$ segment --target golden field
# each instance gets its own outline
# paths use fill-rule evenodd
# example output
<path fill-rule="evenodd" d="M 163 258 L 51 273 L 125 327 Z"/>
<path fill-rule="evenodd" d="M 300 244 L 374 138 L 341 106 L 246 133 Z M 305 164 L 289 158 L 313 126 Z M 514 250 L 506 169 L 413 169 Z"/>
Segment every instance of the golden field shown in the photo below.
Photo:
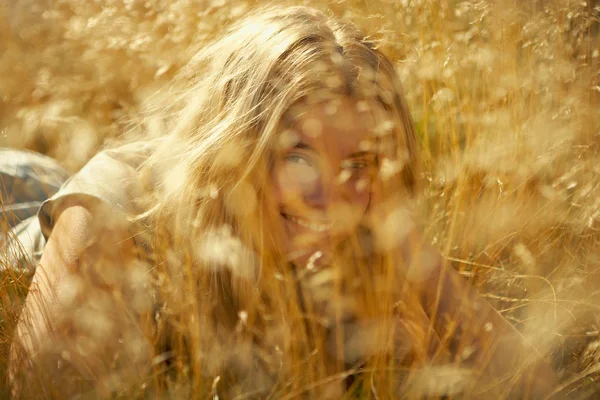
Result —
<path fill-rule="evenodd" d="M 452 262 L 515 326 L 534 342 L 561 375 L 563 393 L 576 398 L 597 398 L 600 386 L 600 1 L 446 0 L 307 0 L 281 3 L 311 5 L 355 22 L 379 41 L 386 54 L 395 61 L 418 129 L 423 153 L 423 220 L 426 235 L 448 261 Z M 225 25 L 264 1 L 145 0 L 5 0 L 0 7 L 0 147 L 28 148 L 54 157 L 73 173 L 101 148 L 140 132 L 134 128 L 142 120 L 150 135 L 160 134 L 160 123 L 146 118 L 145 109 L 164 99 L 154 96 L 202 44 L 219 35 Z M 3 317 L 4 328 L 9 325 L 13 314 Z M 4 280 L 6 294 L 14 283 Z"/>

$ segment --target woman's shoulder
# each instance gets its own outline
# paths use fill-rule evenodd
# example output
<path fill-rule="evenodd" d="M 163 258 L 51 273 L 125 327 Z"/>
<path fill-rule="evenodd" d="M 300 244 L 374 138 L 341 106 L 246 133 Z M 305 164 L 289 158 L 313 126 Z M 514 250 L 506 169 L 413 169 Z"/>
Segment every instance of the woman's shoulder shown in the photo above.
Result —
<path fill-rule="evenodd" d="M 118 147 L 101 151 L 97 154 L 75 174 L 67 180 L 57 192 L 42 204 L 38 213 L 38 218 L 41 226 L 42 232 L 47 239 L 54 225 L 54 220 L 66 205 L 76 203 L 86 205 L 93 210 L 95 204 L 102 204 L 102 208 L 111 210 L 111 217 L 136 215 L 141 212 L 139 202 L 145 192 L 152 189 L 142 184 L 139 173 L 145 161 L 156 147 L 158 141 L 145 141 L 132 143 Z"/>
<path fill-rule="evenodd" d="M 129 144 L 101 151 L 94 156 L 76 173 L 70 177 L 55 160 L 37 153 L 27 151 L 0 148 L 0 176 L 2 185 L 3 215 L 14 215 L 15 222 L 8 237 L 13 237 L 17 240 L 8 240 L 10 251 L 15 253 L 13 262 L 7 263 L 15 268 L 28 270 L 32 265 L 31 261 L 39 261 L 58 220 L 62 213 L 73 205 L 80 206 L 93 214 L 94 219 L 102 225 L 107 226 L 127 219 L 121 218 L 139 212 L 138 200 L 147 188 L 140 183 L 139 172 L 145 161 L 157 145 L 157 141 L 143 141 Z"/>

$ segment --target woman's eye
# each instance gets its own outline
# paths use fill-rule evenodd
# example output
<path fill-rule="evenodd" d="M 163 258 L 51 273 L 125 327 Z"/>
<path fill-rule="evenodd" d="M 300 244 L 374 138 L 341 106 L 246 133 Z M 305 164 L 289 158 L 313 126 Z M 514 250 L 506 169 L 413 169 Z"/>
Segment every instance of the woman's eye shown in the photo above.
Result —
<path fill-rule="evenodd" d="M 361 160 L 350 160 L 352 161 L 347 161 L 342 164 L 342 168 L 345 169 L 349 170 L 360 171 L 365 169 L 369 167 L 369 163 L 367 161 Z"/>
<path fill-rule="evenodd" d="M 299 153 L 290 153 L 283 156 L 284 166 L 284 170 L 286 174 L 286 178 L 290 182 L 296 182 L 302 184 L 313 184 L 318 178 L 319 172 L 314 161 L 307 155 Z"/>
<path fill-rule="evenodd" d="M 309 159 L 305 156 L 300 154 L 294 153 L 292 153 L 285 156 L 285 160 L 288 162 L 296 164 L 301 164 L 311 166 L 312 164 Z"/>

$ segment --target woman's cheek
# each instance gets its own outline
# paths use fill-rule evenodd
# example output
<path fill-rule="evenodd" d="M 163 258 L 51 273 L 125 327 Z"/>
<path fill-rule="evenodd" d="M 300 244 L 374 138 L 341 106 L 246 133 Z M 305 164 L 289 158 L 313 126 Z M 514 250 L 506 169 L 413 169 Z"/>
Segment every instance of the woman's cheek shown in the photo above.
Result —
<path fill-rule="evenodd" d="M 332 230 L 332 236 L 345 236 L 353 232 L 360 224 L 368 209 L 370 195 L 369 190 L 361 191 L 357 191 L 354 184 L 348 181 L 346 189 L 348 196 L 345 201 L 337 204 L 331 208 L 329 217 L 334 223 Z"/>
<path fill-rule="evenodd" d="M 276 185 L 281 198 L 293 199 L 297 199 L 303 197 L 303 186 L 302 184 L 294 173 L 292 168 L 288 166 L 287 167 L 282 165 L 274 172 Z"/>
<path fill-rule="evenodd" d="M 368 180 L 364 178 L 360 178 L 351 181 L 350 184 L 349 192 L 352 193 L 353 200 L 352 202 L 358 206 L 362 211 L 362 215 L 366 212 L 371 200 L 372 190 L 372 183 Z"/>
<path fill-rule="evenodd" d="M 371 211 L 378 206 L 381 202 L 383 198 L 383 192 L 381 184 L 379 181 L 370 181 L 368 187 L 368 207 L 369 211 Z"/>

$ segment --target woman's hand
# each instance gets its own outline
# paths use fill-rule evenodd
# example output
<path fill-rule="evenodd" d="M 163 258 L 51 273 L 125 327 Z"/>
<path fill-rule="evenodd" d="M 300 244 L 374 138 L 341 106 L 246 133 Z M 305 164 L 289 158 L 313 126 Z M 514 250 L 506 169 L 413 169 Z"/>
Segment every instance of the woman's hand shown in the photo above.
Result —
<path fill-rule="evenodd" d="M 536 349 L 473 288 L 454 268 L 445 264 L 441 256 L 433 247 L 423 242 L 416 231 L 408 235 L 403 249 L 404 259 L 410 261 L 405 265 L 407 277 L 420 293 L 424 307 L 444 345 L 448 347 L 453 357 L 453 365 L 472 369 L 476 375 L 471 388 L 465 392 L 476 397 L 484 393 L 499 398 L 540 399 L 548 398 L 558 383 L 558 378 Z"/>

